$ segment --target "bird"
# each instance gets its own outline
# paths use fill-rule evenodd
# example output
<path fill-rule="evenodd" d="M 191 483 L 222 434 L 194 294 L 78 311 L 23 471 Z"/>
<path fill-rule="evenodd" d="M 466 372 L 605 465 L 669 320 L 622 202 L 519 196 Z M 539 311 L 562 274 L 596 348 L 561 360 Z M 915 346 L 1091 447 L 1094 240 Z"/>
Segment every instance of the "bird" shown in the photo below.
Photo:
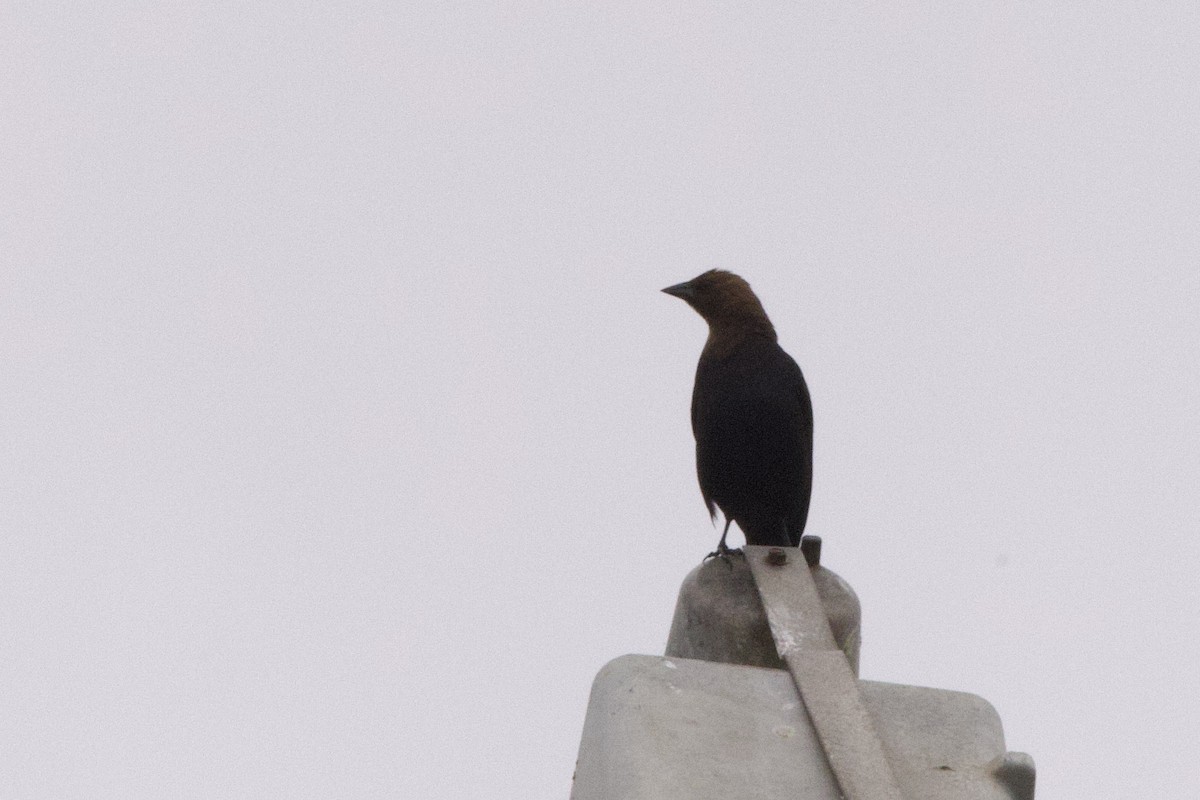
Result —
<path fill-rule="evenodd" d="M 807 520 L 812 486 L 813 414 L 810 393 L 799 365 L 778 345 L 777 334 L 757 296 L 743 277 L 715 268 L 685 282 L 661 290 L 688 303 L 708 323 L 709 333 L 697 365 L 691 405 L 691 422 L 696 445 L 696 466 L 701 495 L 713 521 L 719 508 L 726 522 L 716 551 L 708 555 L 726 557 L 731 551 L 725 543 L 731 522 L 737 523 L 749 545 L 799 546 Z"/>

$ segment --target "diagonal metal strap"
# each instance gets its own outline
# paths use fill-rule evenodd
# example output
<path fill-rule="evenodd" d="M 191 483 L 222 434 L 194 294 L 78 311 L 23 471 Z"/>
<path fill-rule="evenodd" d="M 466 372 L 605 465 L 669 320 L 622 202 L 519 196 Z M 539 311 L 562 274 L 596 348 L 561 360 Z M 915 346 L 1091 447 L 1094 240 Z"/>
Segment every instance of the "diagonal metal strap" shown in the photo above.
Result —
<path fill-rule="evenodd" d="M 843 653 L 837 648 L 807 563 L 798 548 L 744 547 L 744 551 L 764 607 L 779 654 L 787 664 L 845 800 L 904 800 L 872 720 L 865 707 L 857 681 Z"/>

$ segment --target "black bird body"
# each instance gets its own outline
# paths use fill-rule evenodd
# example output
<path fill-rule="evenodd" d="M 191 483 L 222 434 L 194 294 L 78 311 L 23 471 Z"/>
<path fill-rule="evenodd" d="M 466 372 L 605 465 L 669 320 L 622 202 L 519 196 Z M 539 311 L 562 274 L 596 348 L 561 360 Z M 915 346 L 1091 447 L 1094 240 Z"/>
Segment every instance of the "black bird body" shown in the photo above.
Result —
<path fill-rule="evenodd" d="M 747 283 L 732 273 L 713 270 L 689 282 L 663 290 L 688 301 L 709 323 L 710 333 L 697 367 L 691 412 L 700 490 L 711 516 L 719 507 L 728 522 L 735 521 L 751 545 L 798 546 L 807 520 L 812 482 L 813 418 L 810 396 L 800 366 L 777 344 L 775 332 L 760 304 Z M 724 550 L 724 534 L 718 549 Z"/>

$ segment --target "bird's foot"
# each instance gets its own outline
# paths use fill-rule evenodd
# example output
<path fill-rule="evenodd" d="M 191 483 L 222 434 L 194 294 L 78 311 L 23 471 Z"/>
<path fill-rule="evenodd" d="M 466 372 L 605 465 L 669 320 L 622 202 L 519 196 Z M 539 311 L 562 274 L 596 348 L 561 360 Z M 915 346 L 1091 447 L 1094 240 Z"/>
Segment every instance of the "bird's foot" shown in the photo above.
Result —
<path fill-rule="evenodd" d="M 706 562 L 714 558 L 722 559 L 731 570 L 732 566 L 731 556 L 742 555 L 743 551 L 739 548 L 733 549 L 727 547 L 722 540 L 718 545 L 716 550 L 706 555 L 703 561 Z"/>

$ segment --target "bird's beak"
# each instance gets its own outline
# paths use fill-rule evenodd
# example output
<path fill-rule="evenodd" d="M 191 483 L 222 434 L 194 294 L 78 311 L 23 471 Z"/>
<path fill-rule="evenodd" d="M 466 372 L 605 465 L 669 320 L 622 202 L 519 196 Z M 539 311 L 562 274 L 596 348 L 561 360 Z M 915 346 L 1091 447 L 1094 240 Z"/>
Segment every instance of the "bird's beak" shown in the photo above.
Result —
<path fill-rule="evenodd" d="M 689 281 L 663 288 L 662 292 L 685 300 L 689 300 L 695 296 L 694 288 Z"/>

